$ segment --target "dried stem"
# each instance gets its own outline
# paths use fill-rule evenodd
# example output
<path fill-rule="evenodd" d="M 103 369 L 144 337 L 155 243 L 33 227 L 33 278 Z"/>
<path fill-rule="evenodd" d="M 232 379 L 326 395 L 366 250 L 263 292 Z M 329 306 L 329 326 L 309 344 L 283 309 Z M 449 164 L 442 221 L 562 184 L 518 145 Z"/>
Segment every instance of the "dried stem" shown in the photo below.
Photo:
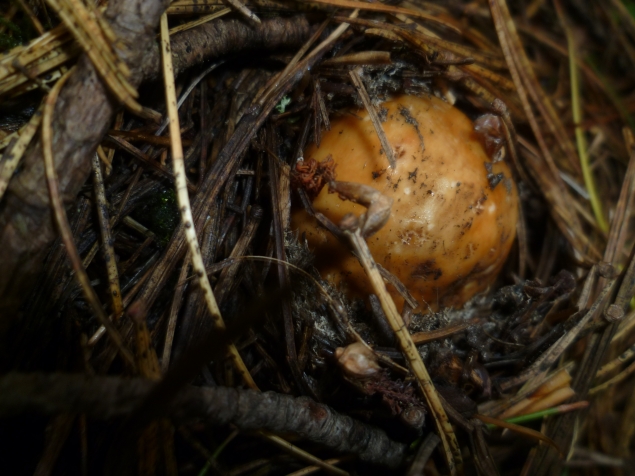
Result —
<path fill-rule="evenodd" d="M 190 264 L 189 253 L 183 262 L 183 264 L 178 278 L 176 288 L 172 300 L 164 342 L 164 346 L 161 361 L 162 372 L 165 373 L 169 368 L 173 342 L 176 329 L 178 314 L 182 304 L 185 287 L 184 283 L 190 270 Z"/>
<path fill-rule="evenodd" d="M 367 3 L 359 1 L 349 0 L 315 0 L 314 3 L 318 3 L 330 5 L 337 7 L 370 11 L 376 11 L 397 14 L 401 13 L 413 17 L 435 23 L 454 31 L 460 33 L 459 29 L 443 20 L 420 10 L 410 9 L 397 7 L 380 3 Z"/>
<path fill-rule="evenodd" d="M 505 42 L 510 49 L 504 53 L 511 71 L 515 68 L 524 84 L 524 86 L 536 105 L 542 116 L 548 129 L 556 139 L 556 142 L 568 159 L 572 169 L 579 172 L 580 168 L 573 145 L 566 132 L 563 125 L 550 100 L 545 93 L 526 54 L 516 28 L 515 23 L 508 9 L 506 0 L 489 0 L 498 35 L 502 46 L 504 42 L 500 34 L 504 34 Z M 530 109 L 525 111 L 530 121 L 533 113 Z M 520 89 L 519 83 L 514 79 L 516 87 Z M 510 64 L 510 58 L 515 64 Z"/>
<path fill-rule="evenodd" d="M 289 474 L 286 476 L 306 476 L 321 471 L 321 468 L 318 466 L 309 466 L 302 469 Z M 343 456 L 345 457 L 333 458 L 324 461 L 324 463 L 331 465 L 339 464 L 345 462 L 350 461 L 352 458 L 349 456 Z"/>
<path fill-rule="evenodd" d="M 259 433 L 264 437 L 277 446 L 300 459 L 317 466 L 329 474 L 333 474 L 341 476 L 348 476 L 349 473 L 323 461 L 318 458 L 277 436 L 263 430 L 262 429 Z"/>
<path fill-rule="evenodd" d="M 444 450 L 444 454 L 451 474 L 456 474 L 457 470 L 461 468 L 462 460 L 457 440 L 451 425 L 426 368 L 394 303 L 387 290 L 366 243 L 359 230 L 343 230 L 370 280 L 374 290 L 378 296 L 387 319 L 408 362 L 418 382 L 420 388 L 427 402 L 434 419 Z"/>
<path fill-rule="evenodd" d="M 40 107 L 33 115 L 26 126 L 20 131 L 18 137 L 11 140 L 2 156 L 0 156 L 0 200 L 1 200 L 8 186 L 10 180 L 19 164 L 22 157 L 27 147 L 31 140 L 35 135 L 40 124 L 42 116 L 42 107 Z"/>
<path fill-rule="evenodd" d="M 95 153 L 92 163 L 94 175 L 94 183 L 98 218 L 101 231 L 103 251 L 107 269 L 110 291 L 110 295 L 112 302 L 112 310 L 115 322 L 120 317 L 123 312 L 123 306 L 116 259 L 111 232 L 111 225 L 108 216 L 108 207 L 99 157 Z"/>
<path fill-rule="evenodd" d="M 260 25 L 261 21 L 252 11 L 239 0 L 223 0 L 230 5 L 246 18 L 250 22 L 255 25 Z"/>
<path fill-rule="evenodd" d="M 188 193 L 179 122 L 173 70 L 167 19 L 167 15 L 163 14 L 160 22 L 167 110 L 170 120 L 169 127 L 170 131 L 172 156 L 177 198 L 192 263 L 193 270 L 204 297 L 207 308 L 216 328 L 224 329 L 225 325 L 209 282 L 198 241 Z M 249 387 L 256 389 L 257 387 L 235 346 L 230 343 L 228 350 L 234 365 L 241 377 Z"/>
<path fill-rule="evenodd" d="M 395 170 L 396 166 L 396 162 L 394 150 L 387 138 L 380 121 L 377 111 L 373 105 L 368 94 L 361 78 L 362 67 L 358 67 L 348 73 L 369 115 L 369 117 L 375 129 L 384 152 L 391 168 Z"/>
<path fill-rule="evenodd" d="M 186 31 L 198 26 L 209 22 L 217 18 L 224 16 L 232 12 L 231 8 L 226 8 L 217 12 L 201 17 L 196 20 L 179 25 L 169 30 L 169 35 L 171 36 L 183 31 Z"/>

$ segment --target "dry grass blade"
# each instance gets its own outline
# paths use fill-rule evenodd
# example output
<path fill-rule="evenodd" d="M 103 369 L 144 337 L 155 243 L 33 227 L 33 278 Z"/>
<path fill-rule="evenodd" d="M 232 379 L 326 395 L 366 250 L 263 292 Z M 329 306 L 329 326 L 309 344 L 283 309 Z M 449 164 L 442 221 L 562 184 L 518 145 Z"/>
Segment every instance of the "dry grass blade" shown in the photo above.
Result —
<path fill-rule="evenodd" d="M 596 374 L 596 379 L 602 379 L 610 374 L 620 366 L 625 363 L 632 359 L 635 355 L 635 344 L 621 354 L 616 358 L 601 367 Z"/>
<path fill-rule="evenodd" d="M 321 468 L 318 466 L 309 466 L 302 469 L 289 474 L 286 476 L 307 476 L 321 471 Z M 334 465 L 348 461 L 352 459 L 350 456 L 343 456 L 345 457 L 333 458 L 323 461 L 330 465 Z"/>
<path fill-rule="evenodd" d="M 505 411 L 498 416 L 499 419 L 506 420 L 521 414 L 533 413 L 527 409 L 538 404 L 543 406 L 544 397 L 549 395 L 561 389 L 566 388 L 570 390 L 569 386 L 572 378 L 566 368 L 562 368 L 553 374 L 533 392 L 528 396 L 519 402 L 509 406 Z M 521 391 L 523 393 L 527 390 L 523 388 Z M 527 388 L 532 388 L 528 384 Z M 548 406 L 543 407 L 548 409 Z"/>
<path fill-rule="evenodd" d="M 591 388 L 588 393 L 589 396 L 592 396 L 606 390 L 623 381 L 635 372 L 635 363 L 634 362 L 615 376 L 603 383 Z"/>
<path fill-rule="evenodd" d="M 416 31 L 415 35 L 421 40 L 434 46 L 451 52 L 464 58 L 471 58 L 476 62 L 486 65 L 491 68 L 501 70 L 506 68 L 506 64 L 503 60 L 494 57 L 477 49 L 469 48 L 457 43 L 443 39 L 433 32 L 422 27 L 403 14 L 399 13 L 396 17 L 407 25 L 415 27 Z M 511 86 L 507 79 L 503 82 L 507 87 Z M 399 28 L 399 30 L 404 31 L 404 28 Z"/>
<path fill-rule="evenodd" d="M 248 220 L 228 259 L 232 260 L 244 255 L 244 254 L 254 237 L 263 216 L 263 210 L 257 206 L 253 206 L 250 211 Z M 238 273 L 241 267 L 239 263 L 223 269 L 217 281 L 214 291 L 218 302 L 223 303 L 239 282 L 241 277 Z"/>
<path fill-rule="evenodd" d="M 489 0 L 491 10 L 497 32 L 511 72 L 514 68 L 523 82 L 523 90 L 528 92 L 541 114 L 549 130 L 556 139 L 557 143 L 568 159 L 570 167 L 577 172 L 581 169 L 572 143 L 562 123 L 551 102 L 544 92 L 528 59 L 505 0 Z M 514 79 L 517 89 L 521 89 L 519 82 Z M 503 42 L 510 47 L 506 53 Z M 513 69 L 509 59 L 513 57 Z M 528 117 L 532 110 L 526 110 Z M 505 40 L 501 39 L 501 34 L 505 36 Z"/>
<path fill-rule="evenodd" d="M 559 368 L 548 374 L 541 374 L 531 382 L 527 382 L 513 397 L 506 398 L 496 401 L 492 401 L 486 402 L 478 406 L 478 410 L 480 414 L 484 414 L 490 416 L 500 416 L 509 409 L 514 407 L 525 400 L 539 388 L 543 386 L 549 386 L 552 381 L 557 378 L 559 374 L 566 370 L 568 372 L 573 368 L 573 364 L 571 363 L 566 366 Z"/>
<path fill-rule="evenodd" d="M 58 67 L 62 64 L 76 56 L 79 51 L 73 44 L 71 35 L 69 35 L 65 27 L 61 25 L 40 36 L 24 46 L 19 46 L 0 56 L 0 95 L 17 94 L 33 87 L 27 83 L 35 77 Z M 27 85 L 19 88 L 26 83 Z"/>
<path fill-rule="evenodd" d="M 472 91 L 476 96 L 481 98 L 487 104 L 492 104 L 497 100 L 500 93 L 494 86 L 510 91 L 515 89 L 514 83 L 503 76 L 478 65 L 472 64 L 461 64 L 473 61 L 467 49 L 458 47 L 453 43 L 439 40 L 429 34 L 418 34 L 427 30 L 401 14 L 397 18 L 403 19 L 405 24 L 415 26 L 415 31 L 387 23 L 373 20 L 357 19 L 351 22 L 369 27 L 365 34 L 379 36 L 395 42 L 406 42 L 415 48 L 428 61 L 430 57 L 442 64 L 447 63 L 447 75 L 461 78 L 460 81 L 465 88 Z M 517 107 L 513 97 L 509 105 L 516 115 L 521 115 L 516 111 Z"/>
<path fill-rule="evenodd" d="M 557 182 L 561 181 L 557 167 L 531 107 L 521 72 L 520 68 L 518 65 L 512 42 L 507 26 L 508 20 L 504 18 L 498 0 L 489 0 L 490 7 L 495 26 L 503 52 L 507 60 L 509 70 L 515 85 L 525 113 L 538 142 L 543 156 L 547 163 L 553 179 Z"/>
<path fill-rule="evenodd" d="M 158 359 L 155 351 L 152 345 L 152 341 L 150 333 L 146 323 L 146 312 L 142 305 L 137 303 L 135 306 L 131 306 L 127 311 L 127 316 L 134 322 L 136 355 L 138 369 L 141 376 L 152 380 L 157 380 L 161 378 Z"/>
<path fill-rule="evenodd" d="M 113 246 L 113 242 L 109 218 L 108 217 L 108 206 L 99 156 L 95 154 L 92 162 L 94 177 L 94 183 L 98 217 L 101 230 L 103 251 L 107 269 L 110 294 L 115 321 L 119 319 L 123 312 L 123 307 L 117 262 Z"/>
<path fill-rule="evenodd" d="M 173 70 L 167 19 L 167 15 L 163 14 L 161 18 L 161 31 L 162 53 L 167 110 L 170 121 L 169 127 L 171 140 L 171 147 L 177 198 L 185 231 L 186 239 L 191 257 L 193 270 L 204 297 L 209 313 L 217 328 L 224 329 L 225 325 L 209 282 L 200 250 L 189 200 L 181 139 Z M 229 353 L 235 367 L 241 377 L 250 388 L 258 389 L 234 344 L 229 344 Z"/>
<path fill-rule="evenodd" d="M 146 281 L 149 277 L 151 269 L 147 269 L 143 275 L 140 278 L 137 284 L 124 296 L 123 303 L 123 307 L 125 308 L 130 305 L 140 288 L 144 285 Z M 105 328 L 101 325 L 98 329 L 90 338 L 86 343 L 87 347 L 94 347 L 101 338 L 105 332 Z M 144 244 L 146 245 L 153 240 L 151 238 L 147 238 Z M 153 264 L 153 259 L 148 263 Z M 91 261 L 94 255 L 94 254 L 90 257 Z M 88 260 L 88 256 L 84 261 L 86 262 Z M 83 265 L 86 267 L 86 264 Z"/>
<path fill-rule="evenodd" d="M 381 124 L 378 114 L 369 97 L 361 78 L 361 68 L 359 67 L 349 72 L 352 81 L 369 115 L 369 117 L 375 129 L 382 147 L 383 153 L 385 153 L 390 166 L 394 170 L 396 166 L 395 152 L 388 140 Z"/>
<path fill-rule="evenodd" d="M 176 329 L 178 314 L 182 303 L 185 286 L 180 283 L 184 283 L 189 273 L 190 267 L 190 255 L 187 254 L 178 277 L 175 293 L 173 297 L 169 315 L 162 356 L 161 361 L 161 368 L 163 373 L 166 373 L 169 368 L 174 337 Z"/>
<path fill-rule="evenodd" d="M 27 68 L 18 63 L 18 73 L 14 74 L 5 81 L 0 82 L 0 95 L 15 97 L 35 89 L 40 88 L 47 93 L 50 89 L 49 85 L 54 83 L 68 70 L 63 64 L 74 58 L 80 50 L 74 45 L 69 45 L 68 51 L 54 51 L 48 54 L 37 61 L 31 67 Z"/>
<path fill-rule="evenodd" d="M 150 134 L 139 133 L 117 130 L 110 130 L 107 134 L 111 137 L 123 137 L 132 142 L 138 141 L 143 142 L 147 145 L 148 144 L 160 147 L 168 147 L 170 144 L 170 137 L 159 136 Z M 183 140 L 183 145 L 191 145 L 191 141 Z M 109 160 L 106 158 L 102 159 L 106 165 L 110 164 Z"/>
<path fill-rule="evenodd" d="M 74 45 L 70 45 L 67 49 L 69 51 L 60 51 L 56 50 L 40 58 L 33 64 L 27 68 L 20 63 L 16 63 L 18 67 L 18 73 L 12 75 L 4 81 L 0 82 L 0 94 L 5 95 L 17 96 L 33 89 L 39 87 L 46 91 L 50 89 L 48 85 L 56 81 L 66 69 L 60 66 L 76 56 L 78 49 Z M 44 78 L 41 75 L 47 74 Z"/>
<path fill-rule="evenodd" d="M 449 51 L 445 51 L 443 48 L 433 48 L 433 42 L 422 39 L 422 35 L 417 36 L 408 30 L 392 24 L 378 21 L 359 18 L 350 22 L 352 23 L 368 27 L 372 30 L 372 33 L 379 33 L 379 36 L 383 36 L 394 41 L 399 41 L 398 38 L 401 37 L 422 50 L 430 57 L 434 57 L 437 62 L 443 63 L 468 61 L 467 57 L 460 57 Z M 423 28 L 411 21 L 410 24 L 418 28 Z M 334 17 L 342 22 L 344 17 Z M 448 72 L 452 72 L 452 66 Z"/>
<path fill-rule="evenodd" d="M 475 417 L 485 423 L 495 425 L 499 427 L 508 429 L 515 432 L 537 440 L 542 441 L 553 447 L 557 451 L 562 454 L 562 452 L 555 442 L 550 438 L 539 432 L 531 429 L 495 418 L 479 414 L 475 414 Z"/>
<path fill-rule="evenodd" d="M 571 244 L 574 249 L 590 263 L 596 262 L 603 255 L 590 240 L 590 236 L 581 227 L 575 213 L 577 209 L 576 201 L 557 181 L 553 179 L 545 163 L 535 153 L 528 150 L 522 150 L 521 154 L 528 166 L 529 173 L 539 185 L 545 198 L 550 204 L 550 213 L 563 235 Z M 519 143 L 525 147 L 527 142 L 519 137 Z"/>
<path fill-rule="evenodd" d="M 51 7 L 55 9 L 69 30 L 74 36 L 91 60 L 96 69 L 111 91 L 130 111 L 142 117 L 156 121 L 160 119 L 159 114 L 140 105 L 135 99 L 138 95 L 136 89 L 129 84 L 126 78 L 129 74 L 129 69 L 118 57 L 110 42 L 113 41 L 113 34 L 98 17 L 98 11 L 89 11 L 84 4 L 76 0 L 47 0 Z"/>
<path fill-rule="evenodd" d="M 59 26 L 33 40 L 26 45 L 16 47 L 0 56 L 0 84 L 3 84 L 10 76 L 18 73 L 19 63 L 24 67 L 66 44 L 71 42 L 72 38 L 68 33 L 64 26 Z M 2 90 L 3 93 L 7 91 Z"/>
<path fill-rule="evenodd" d="M 158 462 L 159 450 L 163 449 L 165 460 L 166 473 L 171 476 L 178 474 L 174 452 L 173 429 L 169 420 L 153 421 L 143 432 L 137 443 L 139 458 L 138 465 L 140 474 L 150 474 L 154 473 Z M 161 379 L 161 372 L 156 352 L 152 344 L 152 339 L 146 321 L 146 311 L 140 303 L 128 309 L 127 314 L 134 324 L 134 332 L 136 344 L 136 351 L 135 355 L 139 372 L 142 377 L 155 381 Z"/>
<path fill-rule="evenodd" d="M 281 261 L 286 259 L 284 243 L 284 231 L 288 226 L 288 213 L 285 205 L 289 203 L 290 188 L 289 180 L 288 165 L 281 163 L 277 157 L 270 153 L 268 159 L 269 181 L 273 219 L 271 226 L 274 240 L 274 256 Z M 286 350 L 286 359 L 294 380 L 298 388 L 305 388 L 299 364 L 292 311 L 290 302 L 284 302 L 282 306 L 282 326 L 284 330 L 284 339 Z M 279 263 L 277 277 L 280 288 L 284 289 L 290 287 L 290 282 L 288 268 Z M 274 136 L 269 128 L 266 138 L 267 149 L 274 146 Z M 315 396 L 311 389 L 306 389 L 308 395 Z"/>
<path fill-rule="evenodd" d="M 396 14 L 403 14 L 424 20 L 429 21 L 460 33 L 460 31 L 456 26 L 451 25 L 435 16 L 418 9 L 407 9 L 379 3 L 367 3 L 349 0 L 312 0 L 312 3 L 325 4 L 340 8 L 357 9 L 364 11 L 375 11 Z"/>
<path fill-rule="evenodd" d="M 615 266 L 619 266 L 623 264 L 625 258 L 624 253 L 619 251 L 624 250 L 627 237 L 629 233 L 628 219 L 632 214 L 635 196 L 635 140 L 633 136 L 633 132 L 624 126 L 623 130 L 624 140 L 629 156 L 628 166 L 625 174 L 620 193 L 611 224 L 611 232 L 608 237 L 605 254 L 605 260 L 611 262 Z"/>
<path fill-rule="evenodd" d="M 318 28 L 311 37 L 296 53 L 281 72 L 271 79 L 261 96 L 258 99 L 258 104 L 262 106 L 268 102 L 275 93 L 277 88 L 283 81 L 289 77 L 293 69 L 297 67 L 298 63 L 315 42 L 319 39 L 321 34 L 325 30 L 329 23 L 328 21 L 324 21 Z M 338 36 L 342 34 L 347 27 L 341 24 L 338 28 L 340 31 Z M 354 12 L 351 16 L 352 17 L 356 16 L 358 12 Z M 335 32 L 330 36 L 334 36 Z"/>
<path fill-rule="evenodd" d="M 361 52 L 353 53 L 329 59 L 322 62 L 322 66 L 347 65 L 389 65 L 392 63 L 390 53 L 382 51 L 365 51 Z"/>
<path fill-rule="evenodd" d="M 142 165 L 150 167 L 153 170 L 161 175 L 165 176 L 171 183 L 176 181 L 174 174 L 161 165 L 161 163 L 152 159 L 136 147 L 131 144 L 127 141 L 117 136 L 108 136 L 108 140 L 121 149 L 131 154 L 134 158 L 139 160 Z M 190 192 L 196 192 L 196 187 L 186 178 L 186 186 Z"/>
<path fill-rule="evenodd" d="M 171 3 L 166 12 L 169 15 L 189 15 L 195 13 L 203 13 L 216 12 L 227 9 L 227 6 L 218 1 L 211 0 L 204 0 L 200 1 L 196 0 L 178 0 Z"/>
<path fill-rule="evenodd" d="M 100 144 L 97 148 L 97 155 L 99 159 L 103 164 L 105 168 L 104 175 L 107 176 L 112 172 L 112 157 L 109 158 L 108 154 L 105 152 L 103 147 Z M 110 152 L 114 153 L 114 149 L 109 149 Z"/>
<path fill-rule="evenodd" d="M 190 29 L 226 15 L 231 12 L 231 8 L 226 8 L 219 11 L 209 15 L 200 18 L 194 21 L 183 24 L 175 27 L 169 30 L 170 36 L 183 31 Z"/>
<path fill-rule="evenodd" d="M 433 433 L 429 433 L 425 439 L 421 444 L 407 473 L 407 476 L 418 476 L 424 474 L 424 469 L 429 458 L 440 441 L 439 437 Z"/>
<path fill-rule="evenodd" d="M 31 118 L 26 126 L 19 132 L 18 137 L 13 138 L 0 158 L 0 201 L 9 184 L 10 179 L 17 168 L 24 153 L 27 147 L 36 133 L 42 118 L 42 105 Z"/>
<path fill-rule="evenodd" d="M 136 367 L 134 359 L 130 352 L 125 347 L 120 334 L 106 315 L 96 294 L 90 283 L 90 280 L 83 266 L 72 236 L 63 204 L 59 195 L 57 175 L 52 150 L 51 124 L 53 108 L 62 86 L 69 77 L 73 70 L 71 70 L 56 84 L 47 98 L 44 108 L 42 123 L 42 138 L 46 177 L 51 202 L 58 227 L 75 273 L 76 277 L 89 304 L 117 350 L 126 364 L 133 369 Z"/>
<path fill-rule="evenodd" d="M 327 473 L 342 476 L 349 476 L 348 472 L 340 469 L 327 462 L 320 459 L 281 438 L 266 431 L 262 430 L 258 433 L 269 441 L 290 454 L 309 463 L 317 466 Z"/>
<path fill-rule="evenodd" d="M 635 397 L 632 393 L 626 402 L 623 414 L 622 424 L 620 430 L 621 439 L 620 437 L 618 450 L 620 455 L 628 456 L 630 452 L 631 443 L 635 434 Z"/>
<path fill-rule="evenodd" d="M 235 9 L 249 21 L 253 24 L 258 25 L 261 23 L 260 19 L 245 5 L 239 0 L 223 0 Z"/>
<path fill-rule="evenodd" d="M 437 330 L 424 332 L 418 332 L 411 335 L 412 340 L 416 345 L 420 345 L 426 343 L 439 339 L 445 338 L 462 331 L 469 327 L 470 323 L 460 323 L 452 325 Z"/>

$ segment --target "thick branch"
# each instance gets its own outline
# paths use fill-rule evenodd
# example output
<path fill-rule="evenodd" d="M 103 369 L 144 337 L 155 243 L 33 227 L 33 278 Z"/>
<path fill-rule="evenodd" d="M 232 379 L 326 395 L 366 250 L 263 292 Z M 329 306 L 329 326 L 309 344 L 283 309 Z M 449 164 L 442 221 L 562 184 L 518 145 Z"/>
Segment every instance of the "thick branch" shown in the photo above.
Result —
<path fill-rule="evenodd" d="M 260 393 L 249 390 L 222 387 L 212 388 L 189 387 L 180 392 L 168 409 L 168 416 L 178 424 L 195 420 L 214 425 L 234 424 L 243 429 L 265 429 L 277 433 L 291 432 L 340 452 L 357 454 L 362 461 L 394 467 L 402 463 L 406 449 L 405 445 L 391 441 L 383 431 L 339 414 L 328 407 L 305 397 L 296 398 L 272 392 Z M 141 379 L 125 379 L 114 377 L 86 377 L 82 375 L 45 374 L 8 374 L 0 379 L 0 418 L 35 413 L 50 415 L 68 412 L 85 413 L 92 418 L 107 420 L 129 415 L 144 399 L 154 383 Z"/>
<path fill-rule="evenodd" d="M 56 234 L 51 217 L 47 190 L 43 175 L 41 146 L 39 140 L 24 156 L 21 172 L 14 177 L 0 206 L 0 262 L 4 266 L 0 278 L 0 335 L 16 312 L 39 272 L 44 255 Z M 79 61 L 77 70 L 61 93 L 56 107 L 53 128 L 53 150 L 62 193 L 66 203 L 72 202 L 89 175 L 91 157 L 106 131 L 118 106 L 108 94 L 89 61 L 84 55 Z M 309 26 L 304 18 L 296 17 L 288 19 L 278 18 L 264 21 L 259 27 L 253 28 L 235 20 L 218 20 L 174 36 L 173 52 L 175 66 L 178 71 L 216 56 L 240 50 L 257 48 L 261 49 L 300 44 L 309 36 Z M 128 47 L 119 53 L 132 71 L 130 83 L 137 87 L 143 79 L 156 77 L 160 58 L 158 47 L 154 40 L 160 15 L 169 2 L 165 0 L 157 1 L 135 0 L 112 0 L 109 5 L 107 16 L 114 30 Z"/>
<path fill-rule="evenodd" d="M 257 27 L 250 25 L 239 19 L 221 20 L 210 22 L 171 37 L 171 45 L 174 69 L 176 76 L 188 68 L 212 58 L 247 50 L 271 50 L 286 46 L 302 44 L 308 37 L 310 33 L 309 25 L 304 15 L 287 18 L 274 18 L 265 20 Z M 156 79 L 160 74 L 160 55 L 158 43 L 153 43 L 141 66 L 144 80 Z"/>

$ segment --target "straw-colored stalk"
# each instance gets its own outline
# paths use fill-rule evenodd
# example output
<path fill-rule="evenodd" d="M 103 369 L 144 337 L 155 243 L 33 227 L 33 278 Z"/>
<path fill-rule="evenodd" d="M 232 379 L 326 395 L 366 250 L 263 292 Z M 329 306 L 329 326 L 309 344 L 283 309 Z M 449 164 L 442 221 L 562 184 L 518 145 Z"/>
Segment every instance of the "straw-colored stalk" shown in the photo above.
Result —
<path fill-rule="evenodd" d="M 98 11 L 89 11 L 84 4 L 77 0 L 47 0 L 48 4 L 55 10 L 69 30 L 89 57 L 96 70 L 114 96 L 120 101 L 132 112 L 142 117 L 157 121 L 161 118 L 158 113 L 142 106 L 135 99 L 138 95 L 138 91 L 126 80 L 130 73 L 129 69 L 125 63 L 119 59 L 111 44 L 115 38 L 113 33 L 99 18 Z"/>
<path fill-rule="evenodd" d="M 425 398 L 436 425 L 442 444 L 445 456 L 450 472 L 454 475 L 462 464 L 461 452 L 453 429 L 426 368 L 401 316 L 398 311 L 386 287 L 365 240 L 362 236 L 360 229 L 343 230 L 368 277 L 374 290 L 378 297 L 385 315 L 398 341 L 400 347 L 407 360 Z"/>
<path fill-rule="evenodd" d="M 3 155 L 0 158 L 0 200 L 1 200 L 8 186 L 9 182 L 21 160 L 27 147 L 36 133 L 41 121 L 42 115 L 42 107 L 40 107 L 31 118 L 27 124 L 19 134 L 17 138 L 11 141 Z"/>
<path fill-rule="evenodd" d="M 167 112 L 170 120 L 169 127 L 171 142 L 171 149 L 177 198 L 187 242 L 190 253 L 193 271 L 198 280 L 205 302 L 214 324 L 217 328 L 222 329 L 226 327 L 220 312 L 207 275 L 200 249 L 194 223 L 188 192 L 178 112 L 167 18 L 165 12 L 161 18 L 161 36 L 163 71 L 166 95 Z M 228 349 L 229 355 L 236 369 L 249 388 L 258 389 L 234 344 L 230 344 Z"/>

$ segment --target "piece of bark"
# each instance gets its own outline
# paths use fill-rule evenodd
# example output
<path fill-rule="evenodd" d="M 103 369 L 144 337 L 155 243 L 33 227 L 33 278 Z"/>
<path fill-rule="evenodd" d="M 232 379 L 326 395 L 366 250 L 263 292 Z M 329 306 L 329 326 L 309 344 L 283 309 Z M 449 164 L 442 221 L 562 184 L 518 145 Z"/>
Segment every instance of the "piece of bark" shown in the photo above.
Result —
<path fill-rule="evenodd" d="M 329 407 L 305 397 L 298 398 L 273 392 L 259 392 L 234 388 L 220 387 L 209 388 L 187 387 L 182 389 L 168 407 L 166 416 L 178 424 L 195 421 L 213 425 L 225 425 L 231 423 L 243 429 L 264 429 L 277 433 L 294 433 L 339 452 L 357 454 L 361 461 L 393 467 L 401 465 L 407 450 L 406 445 L 393 441 L 381 430 L 337 413 Z M 0 377 L 0 417 L 13 417 L 36 413 L 48 415 L 56 415 L 62 413 L 84 413 L 91 418 L 107 420 L 129 416 L 146 397 L 155 382 L 139 378 L 97 377 L 63 374 L 19 374 L 13 373 Z"/>
<path fill-rule="evenodd" d="M 44 173 L 41 145 L 39 139 L 25 154 L 20 172 L 13 177 L 0 207 L 0 262 L 3 268 L 0 274 L 0 336 L 4 333 L 36 279 L 49 246 L 57 233 L 52 219 Z M 77 69 L 61 93 L 54 112 L 53 133 L 53 150 L 62 196 L 67 204 L 72 202 L 88 177 L 91 169 L 91 157 L 108 128 L 112 118 L 119 106 L 108 93 L 85 54 L 80 58 Z M 311 32 L 305 18 L 295 17 L 286 19 L 278 18 L 264 21 L 260 27 L 253 28 L 236 20 L 219 20 L 176 35 L 172 46 L 175 68 L 179 71 L 213 57 L 240 49 L 269 48 L 301 44 Z M 169 2 L 164 0 L 160 2 L 141 0 L 112 0 L 105 15 L 115 32 L 128 47 L 118 52 L 131 70 L 130 83 L 136 87 L 144 80 L 158 77 L 160 59 L 159 49 L 154 39 L 160 16 Z"/>

